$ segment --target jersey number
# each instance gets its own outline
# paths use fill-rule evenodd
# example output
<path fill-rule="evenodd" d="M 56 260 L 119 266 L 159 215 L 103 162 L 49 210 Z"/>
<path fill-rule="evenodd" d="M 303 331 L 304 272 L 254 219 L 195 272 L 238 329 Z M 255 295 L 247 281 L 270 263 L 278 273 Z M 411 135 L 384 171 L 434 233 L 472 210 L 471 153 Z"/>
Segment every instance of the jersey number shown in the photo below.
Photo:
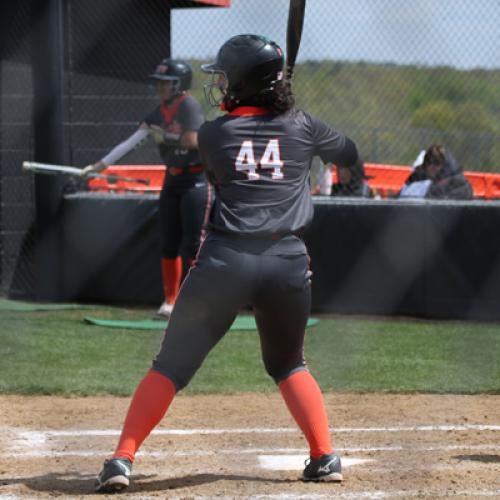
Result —
<path fill-rule="evenodd" d="M 239 151 L 235 164 L 236 170 L 241 171 L 246 173 L 249 180 L 256 180 L 260 179 L 260 174 L 256 171 L 259 169 L 272 169 L 271 179 L 283 179 L 283 162 L 280 158 L 280 151 L 278 139 L 270 139 L 262 156 L 258 162 L 255 161 L 255 156 L 254 152 L 253 141 L 247 140 L 243 142 Z"/>

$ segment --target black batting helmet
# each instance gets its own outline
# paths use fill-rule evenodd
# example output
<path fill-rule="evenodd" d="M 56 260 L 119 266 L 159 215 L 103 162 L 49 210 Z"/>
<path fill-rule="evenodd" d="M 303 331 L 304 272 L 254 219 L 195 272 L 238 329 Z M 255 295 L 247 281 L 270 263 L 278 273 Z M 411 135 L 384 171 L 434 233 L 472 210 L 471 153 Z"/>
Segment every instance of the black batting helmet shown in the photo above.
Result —
<path fill-rule="evenodd" d="M 235 36 L 226 41 L 219 50 L 214 63 L 202 65 L 201 70 L 207 73 L 220 74 L 224 75 L 226 80 L 224 91 L 229 100 L 244 100 L 258 95 L 267 90 L 273 90 L 277 82 L 283 80 L 283 71 L 284 59 L 282 49 L 273 41 L 263 36 L 251 34 L 244 34 Z"/>
<path fill-rule="evenodd" d="M 190 65 L 186 62 L 182 60 L 167 59 L 163 59 L 158 65 L 155 70 L 150 76 L 151 79 L 160 80 L 168 80 L 173 82 L 172 94 L 179 94 L 186 90 L 190 89 L 192 80 L 192 70 Z"/>

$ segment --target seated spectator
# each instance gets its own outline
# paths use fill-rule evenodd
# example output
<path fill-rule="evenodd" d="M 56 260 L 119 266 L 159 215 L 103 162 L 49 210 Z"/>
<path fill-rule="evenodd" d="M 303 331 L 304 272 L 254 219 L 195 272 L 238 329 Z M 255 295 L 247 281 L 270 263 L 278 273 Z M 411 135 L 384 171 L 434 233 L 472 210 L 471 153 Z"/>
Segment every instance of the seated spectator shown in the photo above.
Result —
<path fill-rule="evenodd" d="M 453 156 L 443 145 L 437 144 L 432 144 L 426 151 L 421 165 L 414 164 L 414 168 L 404 185 L 399 194 L 399 198 L 451 199 L 456 200 L 469 200 L 473 198 L 473 189 L 469 182 L 463 174 L 461 169 Z"/>
<path fill-rule="evenodd" d="M 359 156 L 357 163 L 352 167 L 342 167 L 336 166 L 337 182 L 332 184 L 331 195 L 332 196 L 360 197 L 369 198 L 373 196 L 372 190 L 371 189 L 366 181 L 368 178 L 365 173 L 363 160 Z"/>
<path fill-rule="evenodd" d="M 412 168 L 412 172 L 408 178 L 405 183 L 407 184 L 425 179 L 425 173 L 423 168 L 424 158 L 425 158 L 426 150 L 421 150 L 417 157 L 413 163 Z"/>
<path fill-rule="evenodd" d="M 332 168 L 330 164 L 327 165 L 320 161 L 318 175 L 318 182 L 316 187 L 312 194 L 326 195 L 329 196 L 331 195 L 332 184 L 333 176 L 332 172 Z"/>
<path fill-rule="evenodd" d="M 427 179 L 423 166 L 426 150 L 421 150 L 412 165 L 412 170 L 403 187 L 395 197 L 408 198 L 424 198 L 427 191 L 431 183 L 431 181 Z"/>

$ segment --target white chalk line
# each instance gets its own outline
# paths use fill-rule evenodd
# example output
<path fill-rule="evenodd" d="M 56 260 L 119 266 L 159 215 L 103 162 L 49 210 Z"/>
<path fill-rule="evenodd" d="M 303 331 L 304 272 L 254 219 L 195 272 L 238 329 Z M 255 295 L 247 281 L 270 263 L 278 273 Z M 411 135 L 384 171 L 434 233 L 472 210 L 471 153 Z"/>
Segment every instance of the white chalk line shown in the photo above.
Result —
<path fill-rule="evenodd" d="M 451 497 L 492 497 L 500 495 L 500 490 L 484 490 L 433 490 L 424 492 L 407 490 L 399 491 L 365 491 L 340 493 L 332 496 L 332 492 L 326 495 L 318 494 L 292 494 L 274 495 L 270 494 L 241 497 L 250 500 L 280 499 L 303 500 L 325 499 L 392 498 L 424 497 L 428 498 Z M 109 455 L 109 451 L 45 451 L 32 448 L 48 446 L 47 439 L 61 437 L 116 436 L 120 434 L 119 430 L 110 430 L 98 429 L 90 430 L 23 431 L 17 433 L 20 438 L 18 442 L 23 448 L 30 446 L 31 450 L 20 453 L 9 453 L 9 457 L 61 457 L 74 455 L 83 456 Z M 430 425 L 348 428 L 332 428 L 333 433 L 343 432 L 347 433 L 388 432 L 465 431 L 469 430 L 488 431 L 500 431 L 500 425 L 464 424 L 462 425 Z M 138 456 L 161 458 L 189 456 L 203 456 L 242 453 L 250 454 L 269 453 L 301 453 L 308 454 L 306 450 L 290 448 L 253 448 L 251 449 L 226 449 L 206 452 L 202 451 L 151 452 L 141 451 Z M 400 446 L 364 447 L 338 448 L 338 452 L 394 452 L 407 450 L 416 451 L 447 451 L 456 450 L 479 451 L 499 451 L 500 445 L 464 445 L 431 446 L 427 447 Z M 181 435 L 211 434 L 288 433 L 299 432 L 294 428 L 230 428 L 228 429 L 158 429 L 152 432 L 157 435 Z M 10 499 L 21 498 L 11 495 L 3 497 L 0 494 L 0 498 Z M 204 496 L 196 496 L 201 500 Z"/>
<path fill-rule="evenodd" d="M 332 433 L 373 433 L 389 432 L 393 433 L 402 432 L 435 432 L 464 431 L 474 430 L 483 431 L 500 431 L 500 425 L 466 424 L 461 424 L 457 425 L 426 425 L 404 426 L 378 427 L 351 427 L 331 428 Z M 215 429 L 200 428 L 196 429 L 154 429 L 151 434 L 156 435 L 177 435 L 181 436 L 192 435 L 244 434 L 260 434 L 273 433 L 277 434 L 288 433 L 297 433 L 300 431 L 296 428 L 229 428 Z M 65 436 L 65 437 L 94 436 L 115 436 L 120 434 L 121 430 L 109 429 L 90 429 L 88 430 L 69 430 L 23 431 L 18 433 L 19 437 L 34 442 L 41 442 L 48 437 Z"/>
<path fill-rule="evenodd" d="M 463 496 L 472 498 L 477 497 L 491 497 L 499 494 L 500 490 L 469 490 L 455 491 L 433 490 L 429 492 L 406 490 L 400 491 L 366 491 L 339 493 L 319 494 L 297 494 L 255 495 L 248 497 L 243 497 L 249 500 L 283 500 L 287 499 L 300 500 L 345 499 L 373 499 L 394 498 L 423 497 L 435 498 L 444 497 L 458 497 Z"/>
<path fill-rule="evenodd" d="M 477 497 L 492 497 L 500 494 L 500 490 L 465 490 L 457 491 L 433 490 L 426 492 L 419 490 L 403 490 L 399 491 L 358 491 L 339 493 L 331 492 L 327 494 L 279 494 L 253 495 L 238 498 L 249 500 L 303 500 L 344 499 L 348 500 L 367 499 L 402 498 L 416 497 L 420 498 L 461 497 L 459 496 L 472 498 Z M 235 497 L 217 497 L 221 500 L 227 500 Z M 199 500 L 205 500 L 209 497 L 195 497 Z"/>
<path fill-rule="evenodd" d="M 303 470 L 305 461 L 304 460 L 304 455 L 268 455 L 258 455 L 257 458 L 259 465 L 262 469 L 270 470 L 291 471 L 298 471 Z M 350 467 L 352 466 L 375 461 L 372 459 L 350 458 L 344 457 L 342 459 L 342 468 Z"/>
<path fill-rule="evenodd" d="M 18 430 L 10 428 L 6 429 L 17 436 L 11 440 L 10 447 L 12 452 L 20 451 L 16 456 L 50 456 L 48 455 L 39 455 L 45 451 L 39 449 L 46 447 L 48 440 L 64 437 L 111 437 L 120 435 L 121 430 L 109 429 L 71 430 L 48 430 L 44 431 Z M 432 425 L 376 427 L 369 428 L 365 427 L 359 428 L 333 428 L 333 433 L 344 432 L 356 433 L 375 432 L 417 432 L 440 431 L 444 432 L 473 430 L 484 431 L 493 431 L 500 430 L 499 425 L 466 424 L 462 425 Z M 242 433 L 246 434 L 273 433 L 277 434 L 284 433 L 299 433 L 297 428 L 244 428 L 204 429 L 155 429 L 151 434 L 158 436 L 181 436 L 192 435 L 233 434 Z M 350 448 L 343 451 L 357 451 L 361 452 L 378 451 L 401 451 L 407 448 L 400 447 Z M 427 447 L 421 451 L 443 451 L 444 447 Z M 499 446 L 491 445 L 483 445 L 482 450 L 497 450 Z M 447 449 L 474 449 L 469 446 L 455 445 L 455 448 Z M 64 453 L 76 455 L 84 452 L 69 451 Z M 26 453 L 26 449 L 31 450 Z"/>
<path fill-rule="evenodd" d="M 372 499 L 376 500 L 390 498 L 434 498 L 465 497 L 469 498 L 490 497 L 494 497 L 500 495 L 500 489 L 492 490 L 439 490 L 433 489 L 428 491 L 416 490 L 379 490 L 369 491 L 365 490 L 339 493 L 330 490 L 328 494 L 308 493 L 256 494 L 246 496 L 238 495 L 238 500 L 345 500 Z M 0 494 L 0 500 L 21 500 L 27 498 L 25 495 Z M 158 496 L 150 496 L 140 495 L 140 497 L 133 495 L 132 498 L 139 498 L 142 500 L 158 500 Z M 213 500 L 214 496 L 196 495 L 192 497 L 198 500 Z M 234 500 L 235 496 L 220 495 L 222 496 L 217 496 L 218 500 Z M 187 498 L 184 496 L 172 496 L 169 494 L 168 498 L 171 500 L 181 500 Z"/>
<path fill-rule="evenodd" d="M 136 455 L 151 458 L 188 457 L 197 457 L 221 455 L 253 455 L 271 453 L 286 455 L 301 453 L 306 457 L 308 453 L 307 449 L 289 448 L 224 448 L 222 449 L 156 452 L 140 450 Z M 336 447 L 336 451 L 340 453 L 397 452 L 405 451 L 418 452 L 423 452 L 457 451 L 464 450 L 470 452 L 500 451 L 500 445 L 470 445 L 464 444 L 462 445 L 424 446 L 404 446 L 400 445 L 394 446 L 368 447 Z M 79 456 L 83 457 L 104 456 L 108 456 L 111 450 L 70 450 L 66 451 L 48 450 L 33 450 L 9 453 L 9 457 L 20 458 L 41 458 Z"/>

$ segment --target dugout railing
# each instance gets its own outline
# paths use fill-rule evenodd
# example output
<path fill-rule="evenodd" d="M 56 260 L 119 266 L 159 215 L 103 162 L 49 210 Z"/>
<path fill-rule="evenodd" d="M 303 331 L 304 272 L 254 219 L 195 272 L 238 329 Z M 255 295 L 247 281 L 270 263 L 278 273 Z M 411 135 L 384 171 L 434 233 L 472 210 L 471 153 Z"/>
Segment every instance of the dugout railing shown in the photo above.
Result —
<path fill-rule="evenodd" d="M 113 165 L 104 170 L 103 173 L 114 175 L 149 180 L 148 185 L 131 181 L 102 179 L 91 179 L 88 183 L 89 189 L 94 192 L 113 193 L 135 192 L 140 193 L 159 193 L 168 169 L 163 165 Z M 389 198 L 397 194 L 411 173 L 411 166 L 389 165 L 370 163 L 365 163 L 365 172 L 368 177 L 368 184 L 374 193 L 383 198 Z M 472 186 L 475 199 L 492 200 L 500 198 L 500 174 L 496 174 L 476 171 L 465 171 L 464 174 Z M 333 181 L 336 182 L 336 171 L 332 168 Z"/>

